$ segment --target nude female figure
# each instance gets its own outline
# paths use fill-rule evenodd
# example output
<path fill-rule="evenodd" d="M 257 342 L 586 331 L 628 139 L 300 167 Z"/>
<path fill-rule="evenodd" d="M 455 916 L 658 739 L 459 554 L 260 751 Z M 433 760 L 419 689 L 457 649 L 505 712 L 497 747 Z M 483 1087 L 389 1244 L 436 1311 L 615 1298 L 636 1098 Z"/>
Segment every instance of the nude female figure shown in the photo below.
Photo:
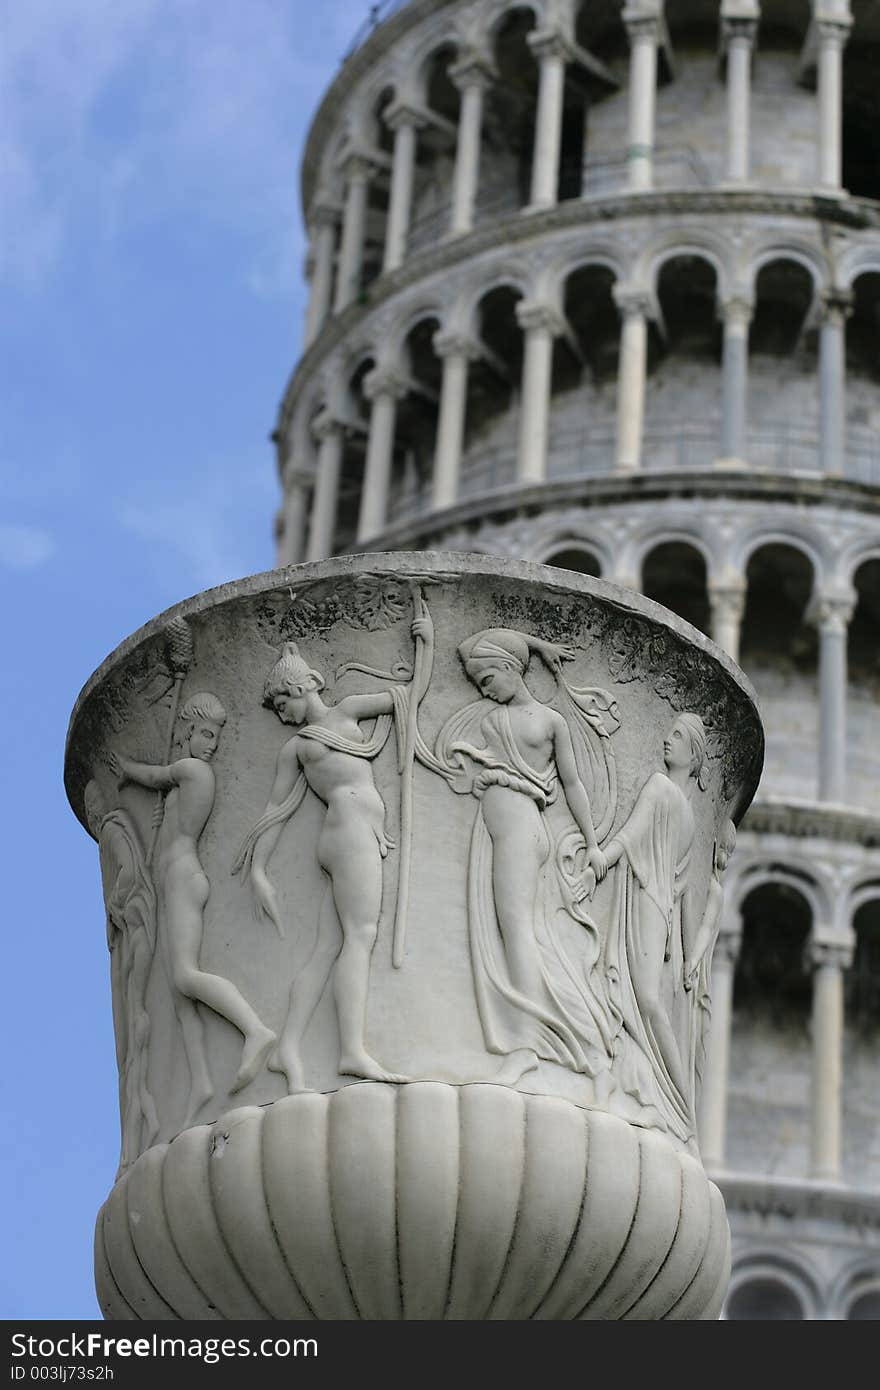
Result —
<path fill-rule="evenodd" d="M 265 681 L 264 701 L 283 723 L 299 729 L 278 753 L 274 782 L 265 811 L 244 842 L 232 869 L 250 876 L 256 910 L 271 921 L 283 936 L 281 912 L 267 868 L 283 829 L 310 788 L 327 809 L 317 844 L 317 859 L 329 882 L 343 940 L 319 926 L 313 952 L 292 985 L 287 1023 L 269 1066 L 286 1074 L 291 1092 L 305 1086 L 300 1043 L 331 974 L 340 1038 L 339 1073 L 381 1081 L 403 1080 L 387 1071 L 368 1053 L 365 1043 L 370 960 L 377 937 L 383 886 L 383 862 L 393 845 L 384 831 L 385 807 L 376 787 L 370 763 L 386 744 L 393 716 L 401 723 L 409 700 L 421 702 L 430 680 L 433 655 L 433 625 L 425 603 L 411 625 L 414 636 L 424 642 L 425 654 L 417 686 L 349 696 L 330 707 L 322 698 L 323 675 L 309 666 L 294 643 L 288 643 Z M 373 732 L 365 738 L 362 720 L 376 720 Z"/>
<path fill-rule="evenodd" d="M 211 763 L 227 716 L 219 699 L 207 692 L 189 698 L 179 715 L 181 755 L 167 766 L 140 763 L 114 752 L 107 759 L 121 786 L 129 781 L 167 793 L 157 849 L 156 875 L 161 907 L 159 940 L 165 951 L 169 972 L 176 994 L 175 1004 L 182 1028 L 191 1081 L 187 1118 L 188 1124 L 214 1092 L 206 1063 L 201 1023 L 195 1006 L 198 1002 L 209 1007 L 243 1033 L 244 1042 L 240 1065 L 230 1090 L 233 1095 L 254 1079 L 275 1041 L 275 1034 L 264 1025 L 233 983 L 198 967 L 204 925 L 203 914 L 211 889 L 198 856 L 198 842 L 213 809 L 216 783 Z"/>

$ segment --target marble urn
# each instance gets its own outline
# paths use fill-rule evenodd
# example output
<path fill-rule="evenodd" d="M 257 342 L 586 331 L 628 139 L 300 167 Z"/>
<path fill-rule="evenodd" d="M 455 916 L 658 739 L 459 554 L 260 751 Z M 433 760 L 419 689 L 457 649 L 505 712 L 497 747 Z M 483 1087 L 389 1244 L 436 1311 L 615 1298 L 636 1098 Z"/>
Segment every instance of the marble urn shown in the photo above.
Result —
<path fill-rule="evenodd" d="M 702 634 L 651 601 L 605 582 L 560 570 L 464 553 L 356 555 L 253 576 L 183 601 L 122 643 L 84 687 L 71 717 L 66 760 L 67 795 L 100 852 L 120 1088 L 121 1150 L 118 1177 L 96 1221 L 95 1258 L 99 1302 L 108 1319 L 710 1319 L 718 1316 L 729 1275 L 729 1234 L 722 1196 L 701 1167 L 695 1111 L 710 1024 L 711 956 L 722 913 L 724 870 L 762 769 L 763 735 L 752 689 L 737 667 Z"/>

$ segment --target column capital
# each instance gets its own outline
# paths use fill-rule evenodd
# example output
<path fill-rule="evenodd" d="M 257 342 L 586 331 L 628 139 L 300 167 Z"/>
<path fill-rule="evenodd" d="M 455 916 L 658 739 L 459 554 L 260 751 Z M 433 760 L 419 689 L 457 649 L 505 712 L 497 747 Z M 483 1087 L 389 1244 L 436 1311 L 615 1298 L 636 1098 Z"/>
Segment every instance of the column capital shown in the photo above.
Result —
<path fill-rule="evenodd" d="M 349 182 L 361 180 L 366 182 L 375 176 L 380 166 L 386 165 L 390 162 L 384 152 L 363 147 L 355 147 L 349 146 L 343 151 L 336 166 Z"/>
<path fill-rule="evenodd" d="M 814 25 L 819 47 L 842 50 L 848 41 L 853 22 L 851 16 L 843 13 L 830 12 L 823 10 L 817 12 L 814 19 Z"/>
<path fill-rule="evenodd" d="M 329 436 L 336 433 L 343 434 L 346 428 L 345 422 L 335 415 L 329 407 L 323 407 L 311 422 L 311 431 L 314 438 L 320 442 Z"/>
<path fill-rule="evenodd" d="M 735 580 L 708 581 L 707 589 L 708 597 L 712 618 L 741 621 L 744 613 L 747 589 L 745 575 Z"/>
<path fill-rule="evenodd" d="M 571 43 L 560 30 L 549 28 L 535 30 L 528 34 L 526 40 L 528 46 L 535 58 L 540 61 L 544 56 L 569 61 L 572 56 Z"/>
<path fill-rule="evenodd" d="M 498 77 L 497 69 L 490 54 L 474 49 L 462 53 L 460 57 L 450 66 L 447 72 L 448 77 L 460 92 L 475 86 L 485 91 Z"/>
<path fill-rule="evenodd" d="M 722 11 L 721 28 L 722 51 L 726 51 L 733 42 L 746 42 L 750 48 L 754 46 L 758 25 L 758 19 L 756 15 L 734 13 L 726 14 Z"/>
<path fill-rule="evenodd" d="M 483 355 L 481 344 L 473 337 L 466 333 L 453 330 L 440 330 L 432 337 L 432 345 L 437 356 L 443 359 L 458 356 L 470 361 L 479 360 Z"/>
<path fill-rule="evenodd" d="M 645 10 L 640 8 L 627 7 L 622 11 L 621 18 L 625 26 L 631 44 L 637 41 L 649 41 L 659 45 L 663 28 L 663 13 L 659 5 L 654 9 Z"/>
<path fill-rule="evenodd" d="M 366 374 L 363 380 L 363 393 L 370 401 L 374 401 L 380 396 L 386 396 L 396 400 L 402 399 L 409 393 L 410 383 L 404 372 L 400 368 L 390 365 L 382 365 L 374 368 Z"/>
<path fill-rule="evenodd" d="M 839 635 L 845 634 L 854 611 L 858 597 L 856 591 L 852 589 L 819 590 L 812 597 L 809 608 L 809 614 L 821 632 L 835 633 Z"/>
<path fill-rule="evenodd" d="M 321 199 L 313 202 L 306 219 L 311 235 L 322 226 L 337 227 L 342 220 L 343 210 L 341 206 L 334 201 Z"/>
<path fill-rule="evenodd" d="M 727 325 L 742 327 L 748 327 L 753 316 L 754 308 L 754 301 L 748 296 L 742 293 L 735 292 L 723 299 L 719 299 L 717 306 L 718 317 Z"/>
<path fill-rule="evenodd" d="M 283 477 L 285 496 L 297 491 L 308 491 L 313 488 L 315 481 L 315 473 L 311 470 L 307 470 L 299 466 L 293 466 L 285 469 Z"/>
<path fill-rule="evenodd" d="M 555 306 L 535 301 L 520 301 L 516 306 L 515 312 L 517 320 L 521 328 L 526 332 L 533 330 L 542 330 L 548 332 L 555 337 L 560 336 L 564 332 L 565 324 L 563 317 Z"/>
<path fill-rule="evenodd" d="M 852 964 L 854 953 L 854 939 L 832 939 L 814 938 L 808 944 L 806 953 L 808 962 L 812 969 L 830 968 L 840 971 L 848 969 Z"/>
<path fill-rule="evenodd" d="M 395 132 L 402 127 L 409 126 L 417 130 L 422 129 L 429 123 L 430 117 L 424 110 L 413 103 L 402 100 L 396 100 L 387 107 L 382 116 L 384 124 L 391 130 Z"/>
<path fill-rule="evenodd" d="M 614 301 L 624 318 L 637 317 L 649 319 L 654 318 L 654 300 L 649 291 L 638 287 L 615 284 L 612 290 Z"/>
<path fill-rule="evenodd" d="M 822 290 L 819 300 L 818 315 L 820 323 L 828 323 L 838 326 L 842 326 L 846 319 L 852 314 L 854 297 L 851 291 L 840 287 L 831 287 Z"/>

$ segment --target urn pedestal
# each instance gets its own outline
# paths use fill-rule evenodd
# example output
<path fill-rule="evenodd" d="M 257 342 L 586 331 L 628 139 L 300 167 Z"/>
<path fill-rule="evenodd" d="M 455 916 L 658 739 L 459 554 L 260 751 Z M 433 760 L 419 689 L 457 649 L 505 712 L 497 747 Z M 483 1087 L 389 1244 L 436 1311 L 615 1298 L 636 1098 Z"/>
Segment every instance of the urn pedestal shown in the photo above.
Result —
<path fill-rule="evenodd" d="M 598 580 L 536 566 L 457 554 L 360 555 L 255 576 L 185 601 L 124 642 L 83 689 L 71 719 L 65 776 L 72 807 L 100 845 L 120 1079 L 122 1153 L 116 1183 L 96 1222 L 96 1281 L 104 1315 L 115 1318 L 428 1319 L 715 1318 L 727 1286 L 730 1239 L 722 1197 L 701 1166 L 694 1114 L 709 1024 L 711 955 L 722 912 L 722 875 L 762 768 L 763 736 L 752 693 L 741 672 L 705 637 L 650 601 Z"/>

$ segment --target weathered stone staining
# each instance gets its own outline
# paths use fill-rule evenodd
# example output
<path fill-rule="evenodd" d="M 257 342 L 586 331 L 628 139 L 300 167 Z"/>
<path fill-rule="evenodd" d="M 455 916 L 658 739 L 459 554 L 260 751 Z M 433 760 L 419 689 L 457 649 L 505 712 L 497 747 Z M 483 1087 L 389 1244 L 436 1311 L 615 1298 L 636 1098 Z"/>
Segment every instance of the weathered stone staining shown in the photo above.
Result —
<path fill-rule="evenodd" d="M 156 725 L 137 678 L 163 629 L 158 621 L 121 647 L 85 689 L 71 723 L 68 769 L 70 797 L 99 837 L 115 954 L 114 980 L 124 1144 L 119 1181 L 99 1219 L 97 1282 L 107 1316 L 195 1316 L 196 1295 L 160 1253 L 173 1241 L 202 1294 L 224 1316 L 351 1316 L 334 1294 L 323 1307 L 304 1292 L 317 1277 L 330 1289 L 339 1255 L 387 1264 L 388 1299 L 348 1286 L 361 1316 L 528 1316 L 716 1316 L 726 1281 L 728 1245 L 722 1204 L 698 1163 L 694 1086 L 724 854 L 760 774 L 763 739 L 751 693 L 732 663 L 691 629 L 617 588 L 528 566 L 425 554 L 339 560 L 242 581 L 183 606 L 198 639 L 175 727 L 175 757 L 165 765 L 119 751 L 121 717 L 127 748 L 148 747 Z M 543 1293 L 516 1274 L 492 1300 L 478 1279 L 478 1250 L 510 1242 L 511 1219 L 524 1242 L 556 1250 Z M 422 1244 L 449 1267 L 454 1231 L 457 1272 L 447 1305 L 414 1250 Z M 217 1226 L 253 1294 L 238 1298 L 208 1249 Z M 89 767 L 109 767 L 131 807 L 106 813 Z M 140 846 L 156 818 L 152 792 L 164 792 L 153 879 Z M 618 1190 L 620 1228 L 594 1205 L 603 1184 Z M 136 1230 L 127 1195 L 161 1181 L 164 1202 L 138 1201 Z M 438 1148 L 426 1169 L 408 1164 L 436 1130 Z M 245 1038 L 237 1067 L 228 1068 L 231 1023 Z M 350 1188 L 350 1154 L 358 1153 L 359 1184 Z M 509 1141 L 528 1123 L 527 1151 Z"/>

